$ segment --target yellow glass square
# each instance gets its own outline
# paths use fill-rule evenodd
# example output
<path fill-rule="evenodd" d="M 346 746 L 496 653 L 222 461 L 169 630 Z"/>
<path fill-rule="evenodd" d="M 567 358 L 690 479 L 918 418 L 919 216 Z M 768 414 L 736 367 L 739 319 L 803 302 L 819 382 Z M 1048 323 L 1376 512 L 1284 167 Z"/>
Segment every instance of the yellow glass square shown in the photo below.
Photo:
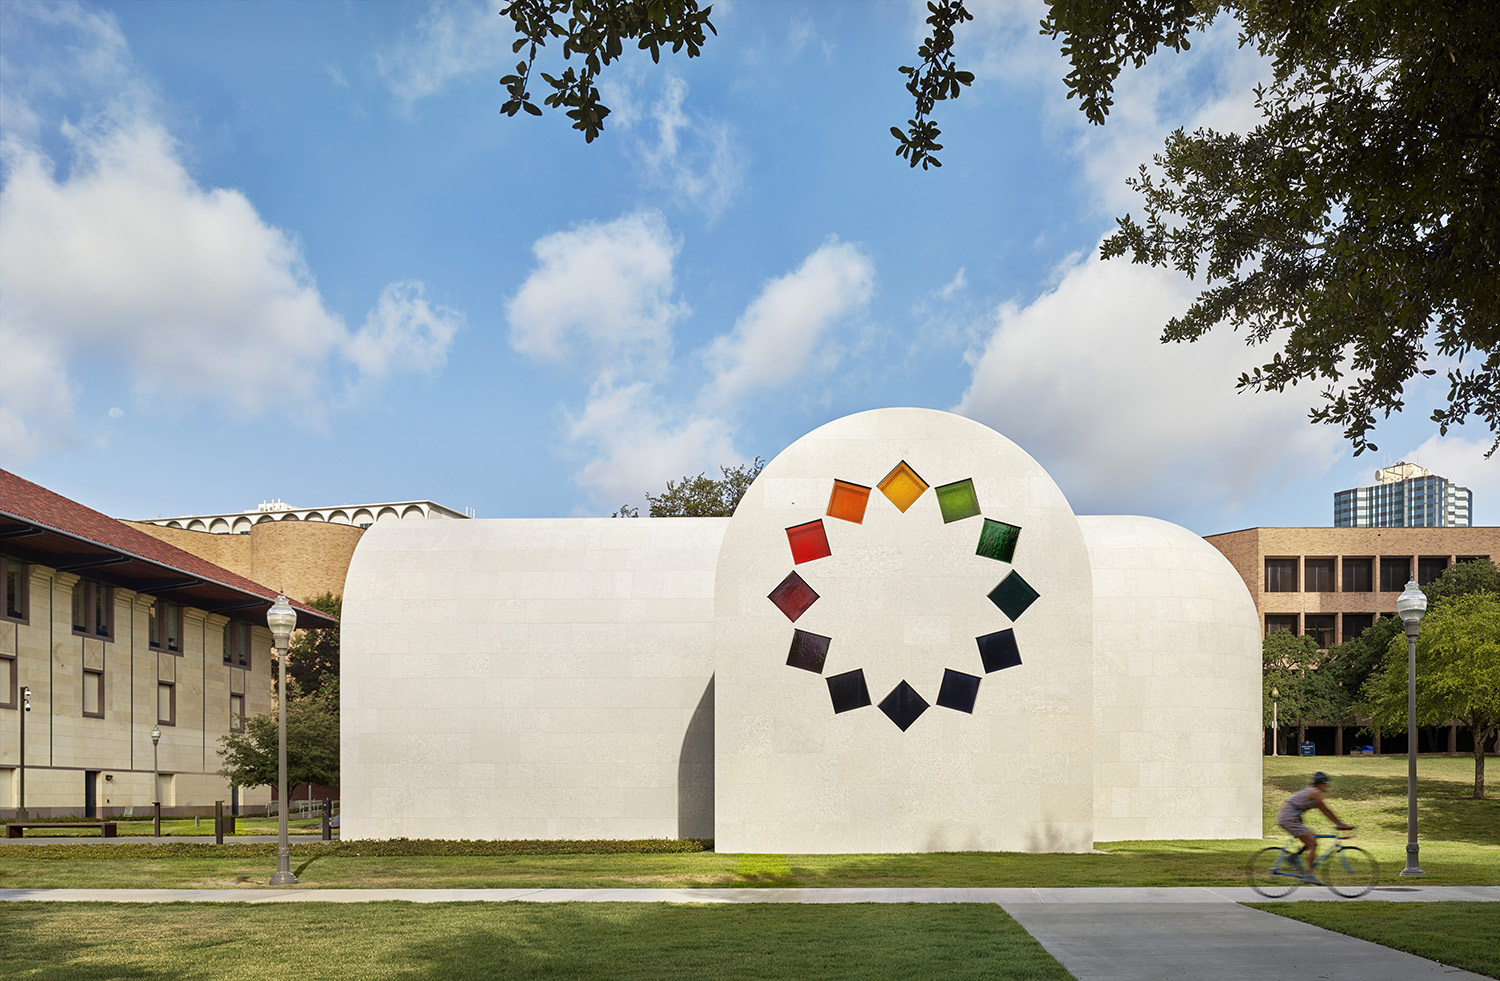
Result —
<path fill-rule="evenodd" d="M 929 485 L 903 460 L 877 485 L 882 493 L 903 513 L 928 489 Z"/>
<path fill-rule="evenodd" d="M 839 480 L 835 480 L 827 511 L 828 516 L 856 523 L 862 523 L 867 506 L 871 488 Z"/>

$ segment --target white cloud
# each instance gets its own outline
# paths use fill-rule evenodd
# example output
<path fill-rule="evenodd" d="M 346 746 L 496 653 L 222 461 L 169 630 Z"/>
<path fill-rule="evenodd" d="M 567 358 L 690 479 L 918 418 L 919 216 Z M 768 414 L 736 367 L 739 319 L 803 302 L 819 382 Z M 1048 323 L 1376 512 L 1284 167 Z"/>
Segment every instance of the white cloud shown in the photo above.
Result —
<path fill-rule="evenodd" d="M 870 258 L 856 246 L 830 238 L 796 270 L 768 283 L 737 321 L 731 333 L 715 339 L 705 355 L 715 376 L 708 392 L 717 400 L 729 400 L 755 388 L 773 387 L 791 379 L 804 369 L 830 328 L 868 304 L 874 289 L 874 266 Z"/>
<path fill-rule="evenodd" d="M 421 284 L 397 284 L 387 290 L 364 327 L 352 335 L 340 317 L 326 308 L 294 237 L 265 223 L 242 191 L 202 187 L 181 164 L 179 147 L 155 116 L 146 84 L 120 66 L 127 58 L 112 17 L 52 17 L 60 8 L 35 6 L 49 31 L 66 31 L 70 44 L 52 39 L 79 66 L 98 65 L 97 74 L 80 74 L 71 93 L 31 86 L 37 99 L 18 130 L 6 124 L 0 139 L 6 177 L 0 196 L 0 327 L 4 340 L 7 383 L 0 387 L 0 408 L 7 451 L 27 458 L 70 439 L 71 367 L 82 361 L 112 364 L 138 395 L 225 405 L 239 415 L 252 415 L 274 407 L 310 424 L 320 422 L 329 397 L 329 371 L 346 358 L 359 380 L 382 377 L 396 365 L 426 371 L 440 365 L 460 318 L 450 310 L 433 311 L 421 299 Z M 42 150 L 37 135 L 55 126 L 70 154 L 65 170 Z M 88 110 L 79 123 L 59 122 L 50 102 L 63 95 L 82 101 Z M 26 49 L 32 25 L 10 12 L 6 26 Z"/>
<path fill-rule="evenodd" d="M 510 65 L 511 46 L 514 36 L 511 19 L 499 15 L 497 6 L 471 0 L 430 4 L 410 36 L 394 47 L 375 56 L 376 67 L 403 112 L 410 112 L 416 102 L 440 92 L 454 79 L 481 73 L 497 75 L 500 69 Z"/>
<path fill-rule="evenodd" d="M 512 346 L 518 351 L 545 360 L 568 360 L 582 353 L 599 363 L 649 371 L 670 357 L 672 325 L 688 312 L 685 305 L 673 299 L 673 262 L 679 247 L 659 212 L 633 212 L 606 224 L 588 223 L 541 238 L 532 246 L 538 265 L 507 304 Z"/>
<path fill-rule="evenodd" d="M 1484 504 L 1493 509 L 1500 500 L 1500 451 L 1488 459 L 1484 456 L 1493 442 L 1493 437 L 1481 436 L 1473 439 L 1457 436 L 1444 437 L 1433 435 L 1417 447 L 1409 451 L 1398 459 L 1422 466 L 1430 471 L 1472 491 L 1477 511 Z M 1482 523 L 1495 524 L 1494 519 Z"/>
<path fill-rule="evenodd" d="M 1100 262 L 1096 254 L 1067 263 L 1057 287 L 1025 307 L 1005 303 L 995 313 L 995 328 L 975 366 L 972 384 L 955 410 L 1004 432 L 1035 455 L 1069 492 L 1079 513 L 1131 513 L 1189 506 L 1210 496 L 1230 508 L 1289 480 L 1325 470 L 1337 457 L 1341 445 L 1336 429 L 1308 425 L 1305 402 L 1294 395 L 1236 394 L 1232 385 L 1240 372 L 1264 356 L 1231 331 L 1220 330 L 1193 344 L 1162 345 L 1158 339 L 1163 324 L 1186 307 L 1193 287 L 1177 275 L 1116 260 Z M 1297 460 L 1293 468 L 1275 461 Z"/>

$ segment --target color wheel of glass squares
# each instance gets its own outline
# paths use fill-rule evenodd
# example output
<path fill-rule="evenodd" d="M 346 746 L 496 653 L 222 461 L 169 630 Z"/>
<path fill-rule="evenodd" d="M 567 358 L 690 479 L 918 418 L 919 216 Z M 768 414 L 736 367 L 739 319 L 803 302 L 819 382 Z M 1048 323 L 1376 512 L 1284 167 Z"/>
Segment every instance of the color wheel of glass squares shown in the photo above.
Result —
<path fill-rule="evenodd" d="M 933 487 L 903 459 L 874 487 L 835 479 L 824 516 L 862 525 L 875 488 L 904 515 L 931 488 L 944 524 L 982 516 L 975 554 L 1006 564 L 1013 563 L 1022 528 L 983 516 L 972 477 Z M 832 551 L 822 517 L 784 529 L 794 567 L 831 556 Z M 904 733 L 933 705 L 904 678 L 878 702 L 878 708 Z M 1013 625 L 1039 597 L 1037 590 L 1013 569 L 988 593 L 988 598 Z M 766 597 L 794 624 L 821 597 L 795 568 Z M 984 676 L 1022 663 L 1013 628 L 1008 627 L 975 638 Z M 946 667 L 935 705 L 972 715 L 977 701 L 982 676 Z M 834 715 L 873 705 L 861 667 L 825 678 Z M 795 628 L 785 665 L 821 675 L 834 638 Z"/>

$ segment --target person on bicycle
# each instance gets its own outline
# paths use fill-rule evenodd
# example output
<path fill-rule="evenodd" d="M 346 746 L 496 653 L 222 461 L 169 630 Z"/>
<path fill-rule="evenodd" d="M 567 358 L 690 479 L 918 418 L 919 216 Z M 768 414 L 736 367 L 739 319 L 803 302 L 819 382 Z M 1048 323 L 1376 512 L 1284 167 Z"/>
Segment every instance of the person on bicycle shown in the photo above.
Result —
<path fill-rule="evenodd" d="M 1296 792 L 1284 802 L 1277 817 L 1277 824 L 1295 838 L 1302 842 L 1303 848 L 1299 854 L 1305 854 L 1304 875 L 1310 876 L 1315 864 L 1317 841 L 1315 834 L 1302 820 L 1302 815 L 1307 811 L 1317 807 L 1339 830 L 1352 830 L 1354 826 L 1342 822 L 1326 804 L 1325 794 L 1330 778 L 1321 771 L 1314 774 L 1311 784 Z M 1297 855 L 1292 855 L 1292 863 L 1297 863 Z"/>

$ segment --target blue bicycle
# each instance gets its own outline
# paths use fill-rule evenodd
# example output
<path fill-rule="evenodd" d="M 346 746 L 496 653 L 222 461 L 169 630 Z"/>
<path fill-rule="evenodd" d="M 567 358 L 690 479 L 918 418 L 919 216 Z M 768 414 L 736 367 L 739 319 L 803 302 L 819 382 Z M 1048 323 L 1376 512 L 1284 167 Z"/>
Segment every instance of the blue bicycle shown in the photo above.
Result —
<path fill-rule="evenodd" d="M 1281 898 L 1302 884 L 1324 885 L 1343 898 L 1359 898 L 1374 889 L 1378 879 L 1378 868 L 1372 856 L 1361 848 L 1343 844 L 1344 835 L 1317 835 L 1317 839 L 1330 839 L 1336 843 L 1323 849 L 1310 873 L 1296 856 L 1301 844 L 1293 838 L 1290 845 L 1265 847 L 1253 855 L 1247 869 L 1249 884 L 1257 893 L 1268 898 Z"/>

